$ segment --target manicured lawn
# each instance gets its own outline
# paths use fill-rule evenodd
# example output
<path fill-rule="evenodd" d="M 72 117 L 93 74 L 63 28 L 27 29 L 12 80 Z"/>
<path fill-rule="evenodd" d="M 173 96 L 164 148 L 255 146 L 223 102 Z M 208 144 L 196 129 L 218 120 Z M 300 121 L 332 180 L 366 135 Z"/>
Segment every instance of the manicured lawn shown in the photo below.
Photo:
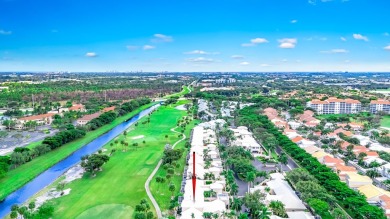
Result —
<path fill-rule="evenodd" d="M 164 98 L 176 97 L 180 97 L 186 94 L 190 93 L 191 90 L 190 89 L 188 86 L 183 86 L 182 89 L 182 91 L 178 93 L 173 94 L 165 96 Z"/>
<path fill-rule="evenodd" d="M 390 116 L 384 116 L 381 121 L 381 126 L 388 128 L 390 128 Z"/>
<path fill-rule="evenodd" d="M 180 139 L 177 134 L 170 131 L 181 117 L 186 115 L 186 111 L 181 111 L 174 108 L 177 105 L 185 103 L 181 100 L 178 104 L 170 106 L 162 106 L 151 115 L 149 124 L 141 124 L 148 119 L 146 117 L 140 120 L 137 126 L 130 127 L 126 139 L 122 134 L 115 139 L 120 141 L 125 139 L 130 145 L 127 151 L 123 152 L 120 144 L 111 147 L 109 142 L 105 147 L 108 153 L 113 148 L 117 149 L 108 162 L 103 167 L 103 171 L 98 173 L 96 177 L 92 178 L 87 174 L 81 179 L 72 182 L 65 188 L 71 188 L 71 194 L 51 201 L 54 204 L 55 210 L 54 218 L 131 218 L 133 212 L 136 205 L 144 198 L 148 199 L 144 188 L 144 184 L 162 156 L 165 145 L 168 142 L 172 144 Z M 132 143 L 137 143 L 140 145 L 135 148 Z M 150 202 L 151 210 L 154 211 L 152 204 Z M 168 134 L 168 138 L 164 137 Z"/>
<path fill-rule="evenodd" d="M 167 172 L 164 168 L 160 167 L 153 178 L 150 184 L 150 189 L 160 208 L 162 212 L 168 211 L 172 194 L 168 188 L 169 182 L 162 184 L 156 182 L 156 177 L 160 176 L 164 178 L 167 174 Z M 175 185 L 176 189 L 175 196 L 180 192 L 181 183 L 184 169 L 185 165 L 185 159 L 188 153 L 188 149 L 186 149 L 182 157 L 178 162 L 181 165 L 175 169 L 175 175 L 171 178 L 171 182 Z M 200 122 L 197 120 L 192 120 L 187 127 L 184 133 L 187 138 L 176 145 L 175 149 L 181 149 L 185 148 L 185 143 L 189 141 L 191 131 L 195 124 Z M 175 131 L 181 131 L 178 127 Z"/>
<path fill-rule="evenodd" d="M 151 103 L 136 110 L 124 116 L 118 118 L 111 123 L 102 127 L 97 130 L 90 132 L 88 132 L 86 136 L 80 139 L 74 141 L 70 143 L 66 144 L 59 148 L 35 159 L 30 162 L 8 172 L 6 176 L 0 180 L 0 201 L 6 197 L 11 193 L 21 187 L 41 173 L 55 164 L 69 156 L 72 153 L 86 144 L 90 142 L 99 136 L 105 133 L 124 121 L 130 118 L 144 109 L 145 109 L 156 103 Z"/>

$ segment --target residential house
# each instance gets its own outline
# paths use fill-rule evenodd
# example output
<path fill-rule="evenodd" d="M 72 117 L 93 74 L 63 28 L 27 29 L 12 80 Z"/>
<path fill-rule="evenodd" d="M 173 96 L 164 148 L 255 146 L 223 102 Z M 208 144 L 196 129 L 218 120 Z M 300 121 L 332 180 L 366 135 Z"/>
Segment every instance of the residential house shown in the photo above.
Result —
<path fill-rule="evenodd" d="M 102 113 L 98 112 L 97 113 L 86 115 L 81 118 L 80 117 L 77 121 L 77 125 L 82 126 L 86 125 L 89 122 L 94 119 L 99 117 L 101 114 Z"/>

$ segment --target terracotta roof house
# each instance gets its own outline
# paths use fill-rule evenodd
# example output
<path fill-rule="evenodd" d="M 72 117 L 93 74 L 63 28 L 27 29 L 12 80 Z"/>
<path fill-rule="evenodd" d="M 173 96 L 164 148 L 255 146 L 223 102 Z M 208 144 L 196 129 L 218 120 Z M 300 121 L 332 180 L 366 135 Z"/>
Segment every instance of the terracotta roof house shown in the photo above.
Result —
<path fill-rule="evenodd" d="M 101 114 L 102 113 L 98 112 L 97 113 L 86 115 L 81 118 L 77 120 L 77 125 L 78 125 L 82 126 L 87 124 L 87 123 L 93 119 L 94 119 L 100 116 Z"/>
<path fill-rule="evenodd" d="M 18 126 L 15 127 L 20 127 L 17 129 L 22 129 L 24 128 L 24 124 L 29 121 L 34 121 L 39 125 L 49 125 L 52 123 L 53 119 L 53 116 L 56 114 L 50 113 L 46 113 L 48 114 L 43 114 L 30 116 L 26 117 L 19 118 L 17 121 Z"/>
<path fill-rule="evenodd" d="M 297 143 L 303 140 L 304 138 L 300 136 L 298 136 L 294 138 L 291 140 L 295 143 Z"/>
<path fill-rule="evenodd" d="M 86 110 L 84 105 L 80 104 L 77 104 L 73 105 L 74 106 L 68 108 L 70 112 L 71 111 L 76 111 L 85 112 Z"/>
<path fill-rule="evenodd" d="M 337 173 L 340 178 L 341 181 L 345 182 L 346 180 L 346 174 L 349 173 L 357 173 L 357 171 L 355 167 L 342 165 L 343 164 L 337 164 L 331 168 Z"/>
<path fill-rule="evenodd" d="M 329 156 L 324 156 L 322 160 L 320 160 L 321 163 L 329 167 L 333 167 L 338 164 L 340 165 L 341 163 L 341 165 L 345 164 L 344 161 L 338 158 L 336 158 Z"/>
<path fill-rule="evenodd" d="M 110 107 L 108 107 L 103 109 L 102 112 L 105 112 L 114 111 L 116 107 L 114 106 Z"/>

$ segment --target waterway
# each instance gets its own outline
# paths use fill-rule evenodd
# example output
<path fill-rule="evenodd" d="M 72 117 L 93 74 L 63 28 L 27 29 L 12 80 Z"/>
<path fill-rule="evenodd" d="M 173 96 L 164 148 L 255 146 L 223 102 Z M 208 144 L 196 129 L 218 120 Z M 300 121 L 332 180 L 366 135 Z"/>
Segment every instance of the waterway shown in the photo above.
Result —
<path fill-rule="evenodd" d="M 31 197 L 38 192 L 55 181 L 59 177 L 63 174 L 70 168 L 75 165 L 78 164 L 83 156 L 91 154 L 99 150 L 103 146 L 109 142 L 131 126 L 133 124 L 156 109 L 160 106 L 160 103 L 142 111 L 138 114 L 134 116 L 130 119 L 120 124 L 108 132 L 102 135 L 86 145 L 79 149 L 63 160 L 59 162 L 50 168 L 39 175 L 34 179 L 19 189 L 12 193 L 4 199 L 4 201 L 0 202 L 0 218 L 2 218 L 9 214 L 12 206 L 16 204 L 19 205 L 27 201 Z"/>

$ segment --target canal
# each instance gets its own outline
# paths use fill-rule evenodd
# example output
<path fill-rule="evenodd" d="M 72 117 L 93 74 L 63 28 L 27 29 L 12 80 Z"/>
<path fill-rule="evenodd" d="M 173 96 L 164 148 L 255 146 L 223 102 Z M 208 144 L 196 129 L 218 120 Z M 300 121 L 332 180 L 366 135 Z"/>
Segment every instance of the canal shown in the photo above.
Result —
<path fill-rule="evenodd" d="M 142 111 L 127 121 L 120 124 L 108 132 L 102 135 L 86 145 L 79 149 L 63 160 L 59 162 L 39 175 L 31 181 L 5 198 L 4 201 L 0 202 L 0 218 L 2 218 L 9 214 L 12 206 L 16 204 L 19 205 L 25 202 L 32 196 L 44 188 L 52 183 L 70 168 L 80 162 L 81 157 L 91 154 L 99 150 L 103 146 L 116 137 L 133 124 L 156 109 L 160 106 L 160 103 Z"/>

